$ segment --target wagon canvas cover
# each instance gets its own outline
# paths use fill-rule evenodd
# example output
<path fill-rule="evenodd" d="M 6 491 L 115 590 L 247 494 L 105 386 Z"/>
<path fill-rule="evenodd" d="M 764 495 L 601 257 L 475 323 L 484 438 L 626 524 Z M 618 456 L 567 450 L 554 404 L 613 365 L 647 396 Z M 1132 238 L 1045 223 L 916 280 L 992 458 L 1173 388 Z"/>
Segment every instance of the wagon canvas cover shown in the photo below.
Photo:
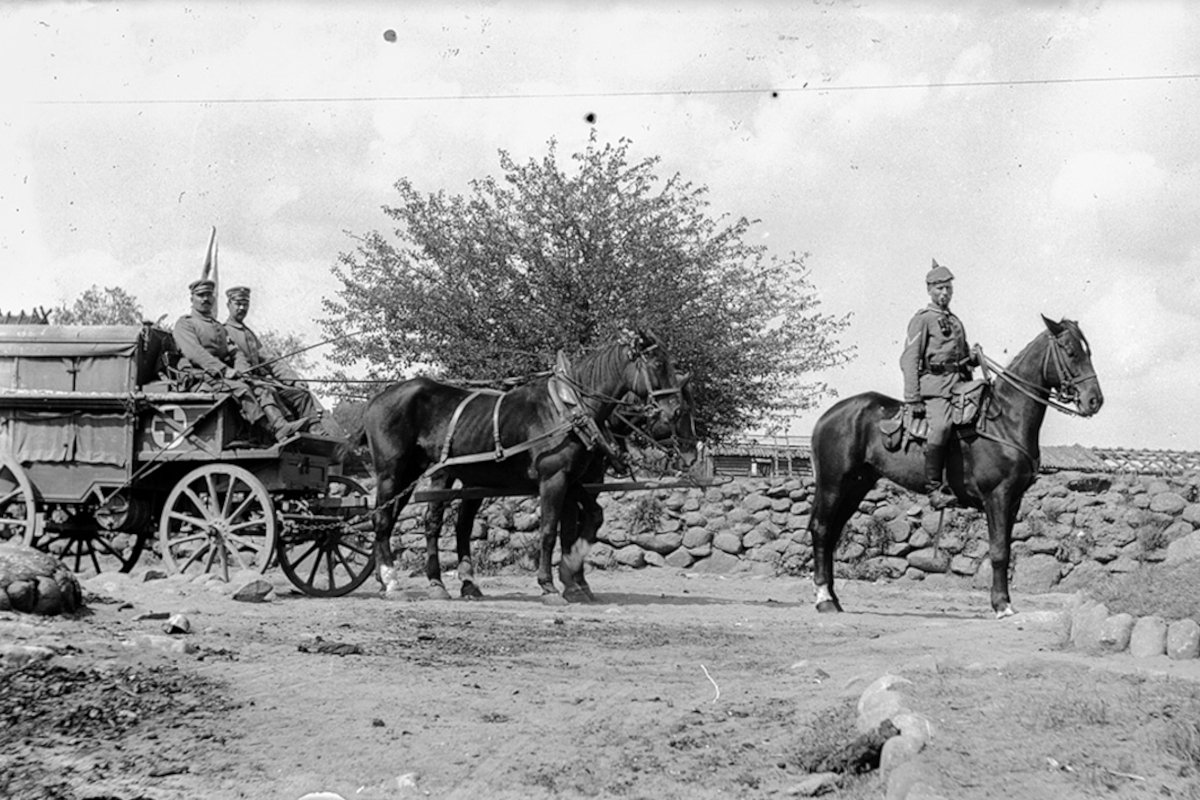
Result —
<path fill-rule="evenodd" d="M 139 326 L 0 326 L 0 449 L 11 453 L 21 462 L 127 465 L 130 458 L 129 423 L 119 402 L 111 412 L 80 408 L 101 395 L 114 400 L 136 389 Z M 31 400 L 37 399 L 36 407 L 31 407 Z"/>
<path fill-rule="evenodd" d="M 137 326 L 0 326 L 0 389 L 38 390 L 76 392 L 120 392 L 133 390 L 136 385 L 138 344 L 141 328 Z"/>

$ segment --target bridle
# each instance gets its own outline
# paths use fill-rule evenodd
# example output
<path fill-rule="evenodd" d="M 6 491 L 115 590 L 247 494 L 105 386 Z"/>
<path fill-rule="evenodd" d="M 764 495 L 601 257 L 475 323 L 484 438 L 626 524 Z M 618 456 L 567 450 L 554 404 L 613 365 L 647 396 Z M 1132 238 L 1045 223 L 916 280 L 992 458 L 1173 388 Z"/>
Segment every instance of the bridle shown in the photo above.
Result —
<path fill-rule="evenodd" d="M 570 386 L 581 398 L 586 397 L 612 404 L 618 409 L 630 409 L 632 413 L 648 419 L 655 419 L 666 416 L 665 400 L 674 395 L 680 395 L 679 405 L 682 405 L 682 386 L 677 379 L 673 385 L 656 389 L 649 357 L 660 347 L 657 343 L 642 348 L 636 344 L 626 343 L 628 361 L 634 364 L 635 373 L 631 381 L 629 392 L 646 401 L 641 403 L 630 402 L 624 396 L 618 397 L 585 388 L 580 382 L 568 374 L 555 372 L 555 378 Z"/>
<path fill-rule="evenodd" d="M 1083 416 L 1080 412 L 1070 405 L 1078 401 L 1081 386 L 1090 381 L 1099 381 L 1094 370 L 1073 372 L 1066 351 L 1067 346 L 1060 338 L 1071 333 L 1071 329 L 1065 328 L 1058 336 L 1046 331 L 1050 344 L 1044 353 L 1040 373 L 1044 385 L 1039 385 L 1018 376 L 989 357 L 983 356 L 980 363 L 986 379 L 990 366 L 997 377 L 1004 380 L 1025 396 L 1043 405 L 1070 416 Z M 1086 354 L 1090 352 L 1090 347 L 1081 331 L 1075 331 Z M 1049 375 L 1052 366 L 1055 379 Z"/>
<path fill-rule="evenodd" d="M 633 384 L 632 391 L 640 396 L 644 396 L 649 402 L 644 404 L 644 412 L 649 416 L 662 417 L 665 413 L 664 401 L 669 397 L 679 395 L 679 404 L 682 404 L 682 387 L 678 380 L 670 387 L 655 389 L 651 378 L 650 355 L 660 347 L 656 343 L 644 348 L 632 345 L 630 357 L 632 361 L 636 362 L 636 378 Z M 640 390 L 637 384 L 639 379 L 645 388 Z M 625 400 L 618 401 L 618 405 L 626 405 Z"/>

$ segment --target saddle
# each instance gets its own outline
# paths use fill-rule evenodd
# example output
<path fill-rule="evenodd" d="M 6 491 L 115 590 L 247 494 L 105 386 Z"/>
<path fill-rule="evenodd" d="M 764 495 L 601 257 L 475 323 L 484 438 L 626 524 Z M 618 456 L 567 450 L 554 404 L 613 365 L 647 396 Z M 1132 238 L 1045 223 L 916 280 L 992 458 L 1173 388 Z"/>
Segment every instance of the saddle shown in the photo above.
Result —
<path fill-rule="evenodd" d="M 904 450 L 913 442 L 923 443 L 928 437 L 929 419 L 914 417 L 910 408 L 906 403 L 891 417 L 883 419 L 878 423 L 886 450 L 894 452 Z M 951 401 L 951 421 L 955 428 L 974 427 L 980 419 L 982 409 L 990 397 L 990 383 L 982 378 L 957 384 L 952 391 Z"/>

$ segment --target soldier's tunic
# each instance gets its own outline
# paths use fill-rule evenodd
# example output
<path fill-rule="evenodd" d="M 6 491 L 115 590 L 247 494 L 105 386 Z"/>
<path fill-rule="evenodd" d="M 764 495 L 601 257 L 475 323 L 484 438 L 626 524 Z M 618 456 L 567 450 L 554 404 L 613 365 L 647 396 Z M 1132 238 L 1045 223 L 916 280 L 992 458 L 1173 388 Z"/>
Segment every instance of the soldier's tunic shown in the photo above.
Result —
<path fill-rule="evenodd" d="M 236 345 L 235 366 L 238 370 L 253 377 L 274 382 L 274 391 L 283 402 L 293 419 L 308 417 L 315 420 L 321 415 L 322 409 L 310 392 L 303 388 L 292 385 L 302 380 L 300 376 L 282 360 L 267 364 L 274 356 L 266 353 L 258 336 L 247 325 L 228 318 L 223 324 L 229 338 Z"/>
<path fill-rule="evenodd" d="M 238 402 L 243 415 L 252 425 L 264 418 L 264 412 L 253 388 L 244 380 L 224 378 L 225 369 L 235 366 L 236 346 L 230 339 L 225 327 L 213 317 L 207 317 L 194 311 L 178 319 L 173 330 L 173 337 L 181 355 L 179 367 L 184 376 L 184 389 L 189 391 L 230 392 Z"/>
<path fill-rule="evenodd" d="M 928 441 L 932 444 L 939 445 L 947 442 L 951 431 L 951 392 L 956 385 L 971 378 L 970 367 L 958 365 L 970 355 L 963 323 L 952 312 L 931 305 L 917 312 L 909 323 L 905 345 L 900 362 L 904 380 L 904 402 L 924 402 L 929 423 Z"/>

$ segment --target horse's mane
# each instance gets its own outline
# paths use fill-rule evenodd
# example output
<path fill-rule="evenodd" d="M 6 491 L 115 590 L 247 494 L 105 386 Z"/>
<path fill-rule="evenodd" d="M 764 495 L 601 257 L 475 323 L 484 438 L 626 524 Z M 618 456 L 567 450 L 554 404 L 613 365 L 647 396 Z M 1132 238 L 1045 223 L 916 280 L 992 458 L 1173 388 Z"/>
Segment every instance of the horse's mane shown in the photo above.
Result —
<path fill-rule="evenodd" d="M 1036 347 L 1044 348 L 1049 346 L 1049 342 L 1052 335 L 1049 329 L 1043 328 L 1026 346 L 1021 349 L 1005 368 L 1010 371 L 1030 358 Z M 1064 318 L 1057 323 L 1071 332 L 1079 341 L 1085 352 L 1090 354 L 1090 345 L 1076 321 Z"/>
<path fill-rule="evenodd" d="M 572 376 L 578 384 L 585 386 L 594 385 L 601 382 L 604 377 L 615 372 L 620 372 L 628 361 L 627 345 L 620 342 L 611 342 L 581 357 L 571 367 Z"/>
<path fill-rule="evenodd" d="M 1037 347 L 1043 348 L 1048 346 L 1048 341 L 1050 334 L 1048 330 L 1043 329 L 1012 358 L 1006 368 L 1007 370 L 1011 371 L 1031 357 L 1032 351 Z"/>

